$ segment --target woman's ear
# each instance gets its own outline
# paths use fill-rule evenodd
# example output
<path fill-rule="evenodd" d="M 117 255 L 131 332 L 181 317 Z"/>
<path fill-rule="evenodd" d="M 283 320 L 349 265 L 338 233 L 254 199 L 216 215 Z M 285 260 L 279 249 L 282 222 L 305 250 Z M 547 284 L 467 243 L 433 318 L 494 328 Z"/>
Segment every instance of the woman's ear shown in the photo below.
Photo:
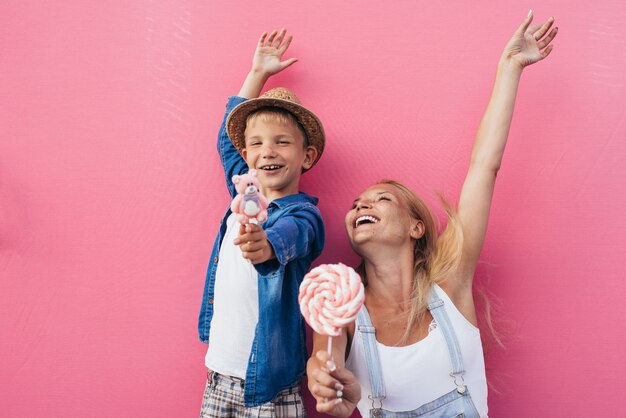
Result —
<path fill-rule="evenodd" d="M 416 240 L 417 240 L 421 238 L 424 234 L 425 230 L 424 223 L 420 220 L 413 220 L 411 224 L 410 237 Z"/>

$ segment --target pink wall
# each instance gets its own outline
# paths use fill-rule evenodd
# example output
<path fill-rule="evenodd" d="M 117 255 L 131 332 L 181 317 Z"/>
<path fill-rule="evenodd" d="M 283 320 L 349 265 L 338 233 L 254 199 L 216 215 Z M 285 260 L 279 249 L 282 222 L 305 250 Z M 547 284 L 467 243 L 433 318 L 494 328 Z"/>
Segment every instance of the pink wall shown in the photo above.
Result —
<path fill-rule="evenodd" d="M 207 261 L 219 218 L 228 200 L 213 143 L 227 95 L 236 93 L 246 73 L 259 32 L 285 25 L 296 36 L 290 52 L 300 61 L 269 84 L 291 86 L 325 123 L 329 141 L 324 158 L 303 180 L 303 189 L 320 197 L 329 237 L 321 262 L 354 261 L 343 234 L 342 218 L 353 197 L 367 184 L 384 176 L 404 180 L 434 204 L 436 189 L 455 199 L 462 181 L 473 136 L 490 91 L 496 61 L 507 38 L 532 6 L 540 20 L 554 13 L 560 30 L 551 59 L 529 69 L 523 77 L 508 148 L 499 178 L 480 274 L 500 300 L 508 347 L 488 356 L 499 391 L 489 394 L 492 417 L 610 416 L 626 407 L 622 389 L 626 367 L 623 351 L 626 284 L 622 267 L 626 246 L 624 180 L 626 176 L 626 80 L 626 6 L 618 0 L 579 3 L 557 0 L 525 5 L 515 1 L 465 2 L 364 1 L 318 2 L 84 1 L 2 3 L 0 33 L 0 415 L 8 417 L 197 417 L 204 381 L 203 357 L 206 347 L 197 341 L 196 322 Z"/>

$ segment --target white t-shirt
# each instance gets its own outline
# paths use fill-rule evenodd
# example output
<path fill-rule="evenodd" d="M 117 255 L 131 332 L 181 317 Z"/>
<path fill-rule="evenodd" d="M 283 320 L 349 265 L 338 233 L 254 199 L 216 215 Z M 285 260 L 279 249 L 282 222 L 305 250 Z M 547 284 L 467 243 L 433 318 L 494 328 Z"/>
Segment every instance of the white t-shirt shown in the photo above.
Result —
<path fill-rule="evenodd" d="M 425 338 L 412 345 L 401 347 L 390 347 L 377 342 L 377 346 L 383 375 L 386 397 L 383 401 L 383 409 L 397 412 L 413 410 L 446 394 L 456 388 L 453 379 L 449 375 L 452 369 L 449 353 L 444 336 L 437 325 Z M 464 379 L 474 404 L 481 417 L 487 417 L 487 387 L 482 346 L 479 329 L 472 325 L 457 309 L 444 291 L 436 283 L 434 287 L 438 296 L 444 301 L 444 305 L 460 345 L 465 372 Z M 367 418 L 373 402 L 367 397 L 372 393 L 366 363 L 362 338 L 357 325 L 345 367 L 353 372 L 360 384 L 362 392 L 360 401 L 357 406 L 362 416 Z"/>
<path fill-rule="evenodd" d="M 243 258 L 240 247 L 233 244 L 234 239 L 238 236 L 240 225 L 235 219 L 235 215 L 231 214 L 227 220 L 227 227 L 220 250 L 215 282 L 213 305 L 214 310 L 211 325 L 209 339 L 209 346 L 205 359 L 206 367 L 221 374 L 245 379 L 248 362 L 258 320 L 258 274 L 251 262 Z"/>

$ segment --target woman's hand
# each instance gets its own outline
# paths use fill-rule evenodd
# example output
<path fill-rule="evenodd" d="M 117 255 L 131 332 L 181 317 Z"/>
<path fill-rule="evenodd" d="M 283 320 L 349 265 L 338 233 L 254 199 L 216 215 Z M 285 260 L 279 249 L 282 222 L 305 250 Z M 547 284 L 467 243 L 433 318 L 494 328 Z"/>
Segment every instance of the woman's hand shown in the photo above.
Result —
<path fill-rule="evenodd" d="M 283 55 L 289 46 L 292 40 L 292 36 L 288 36 L 285 40 L 286 30 L 284 28 L 279 31 L 274 30 L 271 34 L 264 32 L 259 40 L 253 59 L 252 71 L 261 73 L 268 77 L 277 73 L 283 70 L 297 61 L 297 58 L 291 58 L 284 61 L 281 61 Z"/>
<path fill-rule="evenodd" d="M 357 404 L 361 397 L 361 389 L 359 384 L 355 377 L 349 370 L 342 366 L 336 366 L 330 355 L 325 351 L 321 350 L 309 359 L 308 370 L 308 387 L 311 393 L 317 401 L 316 408 L 318 412 L 325 413 L 339 417 L 349 417 L 353 412 Z"/>
<path fill-rule="evenodd" d="M 511 38 L 505 47 L 502 58 L 511 60 L 521 68 L 528 66 L 546 58 L 554 48 L 550 43 L 557 34 L 558 28 L 556 27 L 549 31 L 555 21 L 553 17 L 548 18 L 544 24 L 529 26 L 533 18 L 533 14 L 531 10 L 527 17 Z"/>

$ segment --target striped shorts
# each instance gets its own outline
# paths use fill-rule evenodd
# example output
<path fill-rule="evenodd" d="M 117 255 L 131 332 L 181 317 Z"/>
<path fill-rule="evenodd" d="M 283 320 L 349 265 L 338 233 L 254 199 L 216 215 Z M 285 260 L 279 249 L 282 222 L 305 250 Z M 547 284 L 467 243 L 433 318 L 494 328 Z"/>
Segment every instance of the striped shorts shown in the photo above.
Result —
<path fill-rule="evenodd" d="M 295 418 L 306 417 L 301 391 L 299 384 L 279 392 L 273 401 L 256 407 L 244 407 L 244 379 L 222 375 L 215 372 L 209 372 L 202 403 L 201 418 L 217 417 L 248 418 L 256 417 L 263 418 Z"/>

